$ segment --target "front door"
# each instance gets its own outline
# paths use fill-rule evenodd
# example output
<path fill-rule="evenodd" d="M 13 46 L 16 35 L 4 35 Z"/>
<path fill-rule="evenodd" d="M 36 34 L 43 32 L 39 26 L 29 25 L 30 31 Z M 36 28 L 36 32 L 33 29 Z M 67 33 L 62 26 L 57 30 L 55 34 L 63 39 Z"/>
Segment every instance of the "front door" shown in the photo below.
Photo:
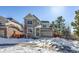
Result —
<path fill-rule="evenodd" d="M 36 28 L 36 36 L 39 37 L 40 35 L 40 29 L 38 28 Z"/>

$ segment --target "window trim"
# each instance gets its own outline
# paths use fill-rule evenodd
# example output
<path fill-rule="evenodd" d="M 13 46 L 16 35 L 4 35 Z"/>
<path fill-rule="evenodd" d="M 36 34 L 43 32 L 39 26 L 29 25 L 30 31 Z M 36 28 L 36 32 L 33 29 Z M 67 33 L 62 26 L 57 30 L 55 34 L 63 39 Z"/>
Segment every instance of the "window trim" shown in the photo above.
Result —
<path fill-rule="evenodd" d="M 32 33 L 33 33 L 33 29 L 34 28 L 27 28 L 27 33 Z M 32 31 L 32 32 L 29 31 L 29 29 L 31 29 Z"/>
<path fill-rule="evenodd" d="M 33 22 L 31 21 L 27 21 L 27 24 L 33 24 Z"/>

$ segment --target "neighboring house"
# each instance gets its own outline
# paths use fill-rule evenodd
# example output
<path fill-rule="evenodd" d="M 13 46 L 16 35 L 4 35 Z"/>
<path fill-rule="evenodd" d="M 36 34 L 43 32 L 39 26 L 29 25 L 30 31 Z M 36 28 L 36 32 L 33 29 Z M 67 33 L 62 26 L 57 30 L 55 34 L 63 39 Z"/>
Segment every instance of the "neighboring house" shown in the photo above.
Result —
<path fill-rule="evenodd" d="M 7 18 L 8 22 L 6 23 L 7 27 L 7 37 L 19 37 L 24 34 L 23 32 L 23 28 L 22 24 L 21 24 L 14 19 L 12 18 Z"/>
<path fill-rule="evenodd" d="M 24 17 L 24 32 L 26 35 L 26 37 L 51 37 L 52 35 L 52 30 L 51 30 L 49 21 L 40 21 L 36 16 L 29 13 L 28 15 Z"/>
<path fill-rule="evenodd" d="M 0 16 L 0 37 L 8 37 L 8 38 L 13 36 L 13 34 L 22 35 L 23 33 L 23 29 L 22 25 L 13 19 L 11 18 L 7 18 Z M 15 35 L 15 37 L 16 37 L 16 36 Z M 20 37 L 20 36 L 19 35 L 19 37 Z"/>

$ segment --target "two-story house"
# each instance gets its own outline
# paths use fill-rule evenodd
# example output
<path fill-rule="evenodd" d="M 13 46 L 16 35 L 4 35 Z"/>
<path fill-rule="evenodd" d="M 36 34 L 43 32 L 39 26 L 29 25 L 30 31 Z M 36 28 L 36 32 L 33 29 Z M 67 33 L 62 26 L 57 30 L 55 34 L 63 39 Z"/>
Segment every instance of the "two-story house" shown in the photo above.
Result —
<path fill-rule="evenodd" d="M 40 21 L 36 16 L 29 13 L 28 15 L 24 17 L 24 31 L 26 35 L 26 37 L 51 37 L 52 35 L 52 30 L 51 30 L 49 21 Z"/>

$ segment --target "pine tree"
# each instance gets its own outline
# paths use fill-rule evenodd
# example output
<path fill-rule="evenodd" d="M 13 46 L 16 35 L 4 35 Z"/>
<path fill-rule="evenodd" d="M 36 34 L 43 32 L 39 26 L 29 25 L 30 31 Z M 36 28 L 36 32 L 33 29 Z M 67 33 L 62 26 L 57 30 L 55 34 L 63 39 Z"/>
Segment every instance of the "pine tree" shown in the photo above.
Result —
<path fill-rule="evenodd" d="M 61 37 L 69 39 L 71 35 L 70 27 L 67 27 L 65 23 L 65 19 L 61 16 L 57 17 L 57 20 L 54 21 L 53 20 L 51 25 L 53 32 L 53 34 L 58 36 Z"/>
<path fill-rule="evenodd" d="M 54 20 L 53 22 L 52 20 L 52 24 L 51 25 L 53 33 L 52 33 L 54 37 L 57 36 L 58 30 L 57 32 L 57 27 Z"/>
<path fill-rule="evenodd" d="M 55 32 L 57 28 L 55 22 L 53 20 L 51 26 L 53 31 Z"/>
<path fill-rule="evenodd" d="M 69 39 L 71 38 L 71 31 L 69 26 L 65 28 L 63 32 L 64 36 L 64 38 Z"/>
<path fill-rule="evenodd" d="M 65 22 L 64 24 L 65 20 L 65 18 L 64 20 L 62 16 L 59 16 L 55 22 L 56 22 L 56 24 L 57 30 L 59 35 L 63 35 L 63 33 L 65 26 Z"/>
<path fill-rule="evenodd" d="M 70 24 L 73 26 L 74 32 L 79 38 L 79 10 L 78 10 L 76 11 L 75 12 L 75 21 Z"/>
<path fill-rule="evenodd" d="M 54 21 L 53 20 L 51 26 L 53 30 L 53 33 L 59 36 L 60 36 L 64 35 L 65 25 L 64 21 L 65 23 L 65 18 L 64 20 L 62 16 L 60 16 L 56 18 L 58 19 Z"/>

